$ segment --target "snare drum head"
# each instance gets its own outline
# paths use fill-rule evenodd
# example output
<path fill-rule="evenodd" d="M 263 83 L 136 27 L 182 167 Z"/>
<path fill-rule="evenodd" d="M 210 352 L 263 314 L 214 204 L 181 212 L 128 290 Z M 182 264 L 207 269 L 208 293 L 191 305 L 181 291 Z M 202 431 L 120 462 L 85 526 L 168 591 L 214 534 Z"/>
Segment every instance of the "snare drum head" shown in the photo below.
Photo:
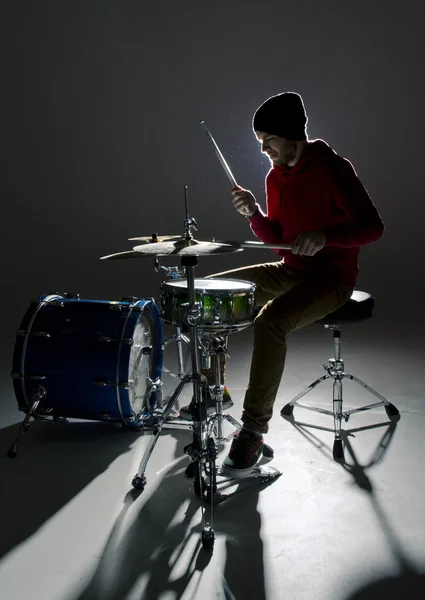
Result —
<path fill-rule="evenodd" d="M 243 280 L 220 278 L 197 278 L 195 281 L 195 287 L 196 291 L 227 292 L 240 292 L 245 291 L 247 292 L 255 289 L 255 284 L 249 281 Z M 164 290 L 168 289 L 170 290 L 187 289 L 187 279 L 174 280 L 176 281 L 164 282 L 162 286 Z"/>

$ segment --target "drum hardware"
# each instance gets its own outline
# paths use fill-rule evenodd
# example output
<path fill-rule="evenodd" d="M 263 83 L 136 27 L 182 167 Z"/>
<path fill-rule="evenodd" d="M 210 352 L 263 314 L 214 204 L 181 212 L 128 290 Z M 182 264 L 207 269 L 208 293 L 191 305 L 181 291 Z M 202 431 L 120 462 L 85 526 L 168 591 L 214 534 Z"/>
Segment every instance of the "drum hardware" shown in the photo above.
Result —
<path fill-rule="evenodd" d="M 165 241 L 171 241 L 181 239 L 181 235 L 167 235 L 163 236 L 156 234 L 158 233 L 154 233 L 150 236 L 145 236 L 129 238 L 128 237 L 129 241 L 138 241 L 148 243 L 155 243 Z"/>
<path fill-rule="evenodd" d="M 16 372 L 12 372 L 10 376 L 14 379 L 19 379 L 38 380 L 44 380 L 48 378 L 44 375 L 29 375 L 21 374 Z"/>
<path fill-rule="evenodd" d="M 222 302 L 221 304 L 220 298 L 216 298 L 214 302 L 213 315 L 214 320 L 217 321 L 220 319 L 221 313 L 221 308 Z"/>
<path fill-rule="evenodd" d="M 196 289 L 194 270 L 198 263 L 198 256 L 203 254 L 193 242 L 192 229 L 196 228 L 196 220 L 188 218 L 187 187 L 185 187 L 185 205 L 184 236 L 185 246 L 179 241 L 180 246 L 174 245 L 174 253 L 181 255 L 181 264 L 186 272 L 188 301 L 181 302 L 177 311 L 173 299 L 170 323 L 178 327 L 177 334 L 165 343 L 163 347 L 172 341 L 178 341 L 179 353 L 179 368 L 181 372 L 181 345 L 183 341 L 181 333 L 181 326 L 189 327 L 189 343 L 191 358 L 191 374 L 183 374 L 180 382 L 169 400 L 163 413 L 153 430 L 153 434 L 143 455 L 137 472 L 132 481 L 133 487 L 142 491 L 146 485 L 146 468 L 164 425 L 171 414 L 174 406 L 183 389 L 188 383 L 192 383 L 195 409 L 192 423 L 193 441 L 184 447 L 184 452 L 190 457 L 191 462 L 186 470 L 186 474 L 192 476 L 195 494 L 200 498 L 202 518 L 202 544 L 205 549 L 212 551 L 214 545 L 213 512 L 212 507 L 226 499 L 226 495 L 221 493 L 218 488 L 217 475 L 221 471 L 216 467 L 217 447 L 212 432 L 216 431 L 219 439 L 223 439 L 222 432 L 222 421 L 227 416 L 222 413 L 224 387 L 220 379 L 220 354 L 225 351 L 225 338 L 205 323 L 205 293 Z M 209 392 L 208 383 L 200 371 L 202 356 L 208 352 L 214 352 L 216 384 L 213 389 L 217 412 L 215 416 L 207 420 L 207 396 Z M 268 479 L 274 478 L 281 474 L 275 470 L 258 467 L 251 475 Z M 221 321 L 222 301 L 218 312 L 216 298 L 213 307 L 213 321 Z M 167 306 L 167 299 L 162 297 L 160 303 L 163 321 Z M 158 242 L 157 247 L 157 255 L 162 255 L 167 249 Z M 235 305 L 231 296 L 229 303 L 232 319 Z M 228 420 L 239 429 L 242 428 L 234 418 Z M 149 245 L 134 248 L 142 253 Z M 175 291 L 169 295 L 174 299 L 178 296 Z M 223 329 L 223 323 L 217 322 L 217 328 Z M 239 331 L 238 326 L 232 322 L 231 327 Z M 229 334 L 229 328 L 224 327 L 224 334 Z M 148 248 L 144 255 L 149 255 L 152 249 Z M 253 306 L 253 302 L 247 302 L 246 306 Z M 209 246 L 207 253 L 214 254 Z M 225 246 L 223 251 L 230 251 Z M 189 249 L 190 253 L 182 252 Z M 211 508 L 206 508 L 207 503 Z"/>
<path fill-rule="evenodd" d="M 185 366 L 183 356 L 182 344 L 190 345 L 190 341 L 188 337 L 183 333 L 181 327 L 176 326 L 176 330 L 176 334 L 175 334 L 163 342 L 162 348 L 163 350 L 171 343 L 176 343 L 177 345 L 178 374 L 174 373 L 168 369 L 163 365 L 163 370 L 172 377 L 176 379 L 180 379 L 184 376 L 185 370 Z"/>
<path fill-rule="evenodd" d="M 93 380 L 94 384 L 101 387 L 115 387 L 126 390 L 130 389 L 132 383 L 133 383 L 130 379 L 130 381 L 110 382 L 107 378 L 97 378 Z"/>
<path fill-rule="evenodd" d="M 122 306 L 122 305 L 115 303 L 110 303 L 109 308 L 109 310 L 119 312 L 121 312 L 123 307 Z"/>
<path fill-rule="evenodd" d="M 38 331 L 40 332 L 27 331 L 29 332 L 24 332 L 20 335 L 31 335 L 39 337 L 51 338 L 51 334 L 50 334 L 46 332 Z"/>
<path fill-rule="evenodd" d="M 44 400 L 47 395 L 45 387 L 41 385 L 37 385 L 33 390 L 31 397 L 31 402 L 30 407 L 21 425 L 17 436 L 11 447 L 9 448 L 8 453 L 8 457 L 15 457 L 17 453 L 17 449 L 20 441 L 21 436 L 28 431 L 29 427 L 29 422 L 31 417 L 35 411 L 42 400 Z"/>
<path fill-rule="evenodd" d="M 189 327 L 197 325 L 203 316 L 203 308 L 201 303 L 195 301 L 193 305 L 189 303 L 185 303 L 181 304 L 181 312 L 182 316 L 183 324 Z"/>
<path fill-rule="evenodd" d="M 201 369 L 205 369 L 206 370 L 210 369 L 211 365 L 211 357 L 210 340 L 206 339 L 202 340 L 200 340 L 201 354 L 200 353 L 201 361 Z"/>
<path fill-rule="evenodd" d="M 214 365 L 215 385 L 211 391 L 211 394 L 216 404 L 216 414 L 211 417 L 208 423 L 210 427 L 216 427 L 215 431 L 216 439 L 220 442 L 224 440 L 228 441 L 231 438 L 224 438 L 222 430 L 223 421 L 226 417 L 223 413 L 223 404 L 224 386 L 221 380 L 220 365 L 220 354 L 226 354 L 226 339 L 222 336 L 216 336 L 211 341 L 211 349 L 214 353 Z"/>
<path fill-rule="evenodd" d="M 117 338 L 113 338 L 106 336 L 104 336 L 100 335 L 97 339 L 98 342 L 104 342 L 108 343 L 113 342 L 117 342 L 126 345 L 133 345 L 133 340 L 130 338 L 122 338 L 124 339 Z"/>
<path fill-rule="evenodd" d="M 65 305 L 63 301 L 57 300 L 53 300 L 50 304 L 51 306 L 56 307 L 64 308 Z"/>
<path fill-rule="evenodd" d="M 159 394 L 159 398 L 156 398 L 156 405 L 158 408 L 162 408 L 162 398 L 163 384 L 162 379 L 158 378 L 154 380 L 148 377 L 146 380 L 147 388 L 146 397 L 146 403 L 149 404 L 152 394 L 155 393 Z M 151 412 L 155 409 L 149 405 Z M 135 420 L 140 420 L 137 416 Z"/>
<path fill-rule="evenodd" d="M 80 296 L 78 293 L 68 292 L 51 292 L 46 295 L 49 296 L 53 296 L 58 297 L 57 300 L 57 304 L 56 301 L 50 301 L 52 306 L 59 306 L 61 301 L 61 298 L 64 298 L 68 300 L 79 300 Z"/>
<path fill-rule="evenodd" d="M 173 279 L 182 279 L 185 275 L 185 269 L 180 267 L 176 266 L 167 267 L 160 262 L 156 257 L 155 259 L 155 265 L 154 269 L 158 274 L 161 270 L 165 272 L 167 276 Z"/>

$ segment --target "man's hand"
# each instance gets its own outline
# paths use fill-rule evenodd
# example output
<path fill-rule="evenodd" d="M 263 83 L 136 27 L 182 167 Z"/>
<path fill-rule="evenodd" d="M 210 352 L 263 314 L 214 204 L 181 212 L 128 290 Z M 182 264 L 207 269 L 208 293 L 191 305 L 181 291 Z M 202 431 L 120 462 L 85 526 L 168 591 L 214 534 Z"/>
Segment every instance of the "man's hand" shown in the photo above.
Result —
<path fill-rule="evenodd" d="M 245 216 L 249 215 L 253 213 L 256 207 L 256 200 L 252 193 L 248 190 L 243 189 L 239 187 L 236 187 L 231 190 L 233 197 L 232 201 L 234 206 L 239 213 Z"/>
<path fill-rule="evenodd" d="M 299 235 L 292 246 L 292 253 L 302 255 L 308 256 L 312 256 L 322 249 L 325 245 L 326 241 L 326 237 L 324 233 L 320 231 L 314 232 L 304 232 Z"/>

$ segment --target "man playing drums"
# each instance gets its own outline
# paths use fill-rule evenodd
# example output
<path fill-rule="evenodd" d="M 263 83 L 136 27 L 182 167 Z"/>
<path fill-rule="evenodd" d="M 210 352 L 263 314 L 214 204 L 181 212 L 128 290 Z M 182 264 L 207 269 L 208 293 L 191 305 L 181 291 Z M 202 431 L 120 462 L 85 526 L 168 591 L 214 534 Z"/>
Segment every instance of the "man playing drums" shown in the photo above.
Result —
<path fill-rule="evenodd" d="M 379 214 L 350 162 L 337 154 L 322 140 L 308 140 L 306 133 L 307 117 L 302 99 L 297 93 L 287 92 L 269 98 L 256 111 L 253 120 L 253 129 L 263 151 L 271 160 L 271 168 L 266 178 L 266 213 L 262 210 L 251 192 L 239 187 L 232 190 L 234 208 L 248 219 L 252 230 L 263 243 L 291 244 L 292 250 L 277 250 L 282 261 L 256 265 L 215 274 L 211 276 L 253 281 L 256 285 L 255 304 L 261 308 L 254 321 L 254 345 L 248 386 L 245 394 L 242 418 L 243 428 L 234 438 L 228 455 L 223 462 L 223 472 L 234 477 L 248 475 L 262 456 L 263 436 L 267 432 L 284 367 L 286 354 L 286 335 L 323 317 L 348 301 L 357 281 L 359 247 L 379 239 L 383 235 L 384 226 Z M 193 402 L 180 410 L 182 418 L 192 419 Z M 226 388 L 224 398 L 224 409 L 233 404 Z M 213 369 L 203 372 L 214 386 Z M 212 398 L 206 407 L 210 411 L 215 410 Z M 224 376 L 224 360 L 221 371 Z"/>

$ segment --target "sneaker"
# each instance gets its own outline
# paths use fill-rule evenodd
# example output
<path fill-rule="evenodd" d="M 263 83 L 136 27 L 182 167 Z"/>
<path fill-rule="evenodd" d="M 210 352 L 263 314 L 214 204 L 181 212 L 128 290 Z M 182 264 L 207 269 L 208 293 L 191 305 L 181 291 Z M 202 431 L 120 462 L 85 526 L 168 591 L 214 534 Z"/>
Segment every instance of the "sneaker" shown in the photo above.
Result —
<path fill-rule="evenodd" d="M 192 420 L 195 413 L 195 408 L 194 399 L 193 397 L 191 403 L 187 406 L 180 408 L 180 418 L 187 420 Z M 227 410 L 232 407 L 234 403 L 229 392 L 228 388 L 224 385 L 223 402 L 223 410 Z M 216 405 L 214 399 L 209 391 L 207 398 L 207 416 L 214 414 L 216 410 Z"/>
<path fill-rule="evenodd" d="M 255 466 L 260 459 L 263 453 L 264 440 L 255 433 L 242 428 L 234 437 L 231 448 L 228 455 L 223 462 L 222 473 L 231 477 L 239 478 L 248 476 L 253 470 Z"/>

